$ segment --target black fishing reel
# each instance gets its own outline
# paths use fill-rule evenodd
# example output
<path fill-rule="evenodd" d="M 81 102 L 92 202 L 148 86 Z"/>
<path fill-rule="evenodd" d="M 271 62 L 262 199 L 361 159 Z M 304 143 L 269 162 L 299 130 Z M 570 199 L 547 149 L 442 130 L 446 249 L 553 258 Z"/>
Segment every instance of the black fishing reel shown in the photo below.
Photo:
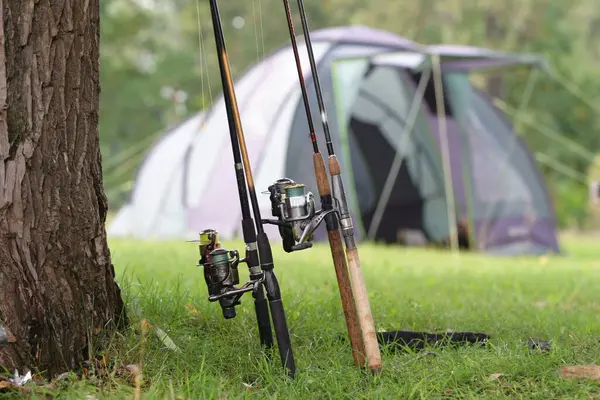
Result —
<path fill-rule="evenodd" d="M 238 266 L 241 263 L 246 262 L 246 258 L 240 259 L 238 250 L 228 250 L 221 247 L 218 241 L 218 235 L 217 231 L 211 229 L 207 229 L 200 234 L 200 261 L 199 265 L 203 266 L 204 272 L 204 276 L 208 291 L 209 296 L 208 300 L 211 302 L 219 301 L 225 319 L 230 319 L 236 316 L 235 306 L 241 304 L 240 299 L 244 293 L 258 290 L 263 278 L 262 274 L 258 277 L 247 282 L 240 288 L 235 287 L 240 283 L 239 277 Z"/>
<path fill-rule="evenodd" d="M 278 219 L 274 220 L 267 219 L 262 221 L 263 224 L 270 224 L 277 225 L 283 241 L 283 247 L 286 252 L 298 251 L 312 247 L 312 241 L 314 232 L 327 215 L 337 210 L 317 211 L 315 206 L 314 195 L 310 192 L 306 193 L 306 188 L 304 184 L 299 184 L 288 178 L 280 178 L 267 188 L 270 196 L 272 215 Z"/>

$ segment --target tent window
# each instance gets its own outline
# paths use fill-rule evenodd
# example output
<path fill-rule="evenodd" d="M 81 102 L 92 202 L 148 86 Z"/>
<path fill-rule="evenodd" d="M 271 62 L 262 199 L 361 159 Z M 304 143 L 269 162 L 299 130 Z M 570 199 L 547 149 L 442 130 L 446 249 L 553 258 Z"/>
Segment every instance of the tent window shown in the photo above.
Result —
<path fill-rule="evenodd" d="M 434 75 L 428 71 L 427 75 L 429 75 L 424 93 L 423 102 L 426 103 L 431 114 L 438 115 L 442 114 L 438 110 L 437 104 L 438 104 L 436 95 Z M 442 77 L 442 93 L 444 108 L 444 114 L 450 117 L 454 116 L 448 96 L 444 94 L 448 92 L 446 81 Z M 416 87 L 418 87 L 424 73 L 416 72 L 409 72 L 409 75 Z"/>

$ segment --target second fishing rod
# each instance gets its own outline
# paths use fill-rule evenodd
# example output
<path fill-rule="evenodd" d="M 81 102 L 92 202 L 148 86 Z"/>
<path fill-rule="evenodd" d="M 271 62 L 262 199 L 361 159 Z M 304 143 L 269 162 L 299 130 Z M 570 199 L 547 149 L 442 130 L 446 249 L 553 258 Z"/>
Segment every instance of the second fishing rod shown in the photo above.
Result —
<path fill-rule="evenodd" d="M 343 309 L 354 360 L 356 365 L 363 365 L 365 354 L 361 332 L 353 296 L 349 274 L 340 233 L 339 223 L 335 213 L 330 213 L 325 219 L 326 228 L 331 251 Z M 324 161 L 319 149 L 314 125 L 312 120 L 309 100 L 301 64 L 289 1 L 285 0 L 283 2 L 293 51 L 306 115 L 313 152 L 313 161 L 315 174 L 322 210 L 333 210 L 333 199 Z"/>
<path fill-rule="evenodd" d="M 289 376 L 293 377 L 296 369 L 285 313 L 278 282 L 274 272 L 274 265 L 271 247 L 263 226 L 252 173 L 244 136 L 232 77 L 227 54 L 225 42 L 217 0 L 210 0 L 211 13 L 224 97 L 228 121 L 237 182 L 242 212 L 242 225 L 244 237 L 247 247 L 248 260 L 258 254 L 259 259 L 249 263 L 251 278 L 260 302 L 263 284 L 266 289 L 274 330 L 282 363 Z M 264 310 L 257 305 L 257 316 L 262 343 L 268 342 L 271 327 L 265 319 Z M 253 220 L 248 202 L 248 195 L 252 204 Z"/>
<path fill-rule="evenodd" d="M 359 324 L 365 352 L 370 369 L 375 373 L 381 373 L 381 357 L 367 291 L 355 238 L 352 218 L 343 183 L 340 163 L 334 151 L 333 145 L 320 83 L 304 5 L 302 0 L 297 0 L 300 17 L 309 60 L 311 73 L 313 81 L 325 136 L 328 154 L 328 165 L 331 178 L 332 196 L 335 201 L 334 207 L 338 210 L 342 233 L 346 247 L 346 254 L 348 267 L 351 277 L 351 284 L 355 302 L 357 319 Z M 293 24 L 288 0 L 283 0 L 290 28 L 290 34 L 293 33 Z M 297 68 L 301 76 L 300 83 L 303 93 L 307 93 L 306 84 L 303 77 L 300 61 L 296 55 Z M 313 127 L 311 131 L 311 139 L 315 153 L 315 158 L 318 151 L 316 144 L 316 135 Z M 307 119 L 312 125 L 312 118 L 306 94 L 305 105 L 307 112 Z M 292 38 L 292 45 L 296 54 L 298 52 L 296 40 Z"/>

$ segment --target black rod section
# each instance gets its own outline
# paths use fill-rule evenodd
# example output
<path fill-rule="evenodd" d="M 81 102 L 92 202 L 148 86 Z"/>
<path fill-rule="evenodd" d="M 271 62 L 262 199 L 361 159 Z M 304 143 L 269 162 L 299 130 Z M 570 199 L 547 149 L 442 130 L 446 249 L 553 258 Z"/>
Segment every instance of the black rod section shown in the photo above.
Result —
<path fill-rule="evenodd" d="M 313 147 L 314 153 L 319 153 L 318 144 L 314 125 L 312 117 L 306 85 L 301 64 L 300 56 L 298 50 L 295 32 L 290 6 L 288 0 L 283 0 L 292 47 L 295 59 L 296 67 L 298 74 L 298 78 L 300 82 L 301 91 L 309 129 L 310 133 L 310 137 Z"/>
<path fill-rule="evenodd" d="M 304 6 L 303 0 L 297 0 L 302 26 L 311 68 L 312 76 L 315 88 L 319 110 L 321 115 L 328 154 L 330 156 L 335 154 L 330 132 L 321 88 L 312 43 Z"/>
<path fill-rule="evenodd" d="M 236 171 L 236 175 L 244 219 L 243 228 L 249 230 L 256 222 L 256 229 L 258 233 L 255 237 L 257 241 L 247 245 L 247 249 L 257 249 L 260 256 L 260 267 L 264 276 L 267 295 L 271 310 L 271 314 L 283 366 L 290 377 L 294 376 L 296 367 L 291 345 L 291 341 L 278 283 L 273 270 L 274 266 L 270 243 L 263 227 L 250 165 L 245 148 L 245 144 L 228 60 L 217 0 L 210 0 L 211 13 L 219 62 L 220 72 L 225 101 Z M 247 183 L 255 220 L 252 220 L 249 209 L 246 188 Z M 251 275 L 259 272 L 250 268 Z M 245 161 L 248 170 L 244 172 L 244 165 Z M 252 233 L 256 231 L 252 228 Z"/>

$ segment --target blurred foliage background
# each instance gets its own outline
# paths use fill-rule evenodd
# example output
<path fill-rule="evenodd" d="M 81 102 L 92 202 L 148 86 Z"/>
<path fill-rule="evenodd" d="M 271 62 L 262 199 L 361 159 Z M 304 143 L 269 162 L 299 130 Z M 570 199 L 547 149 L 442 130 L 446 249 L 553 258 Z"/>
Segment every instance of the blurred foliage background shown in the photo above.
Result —
<path fill-rule="evenodd" d="M 304 0 L 312 30 L 335 25 L 361 24 L 393 32 L 422 43 L 454 43 L 488 47 L 493 49 L 543 54 L 560 80 L 569 83 L 568 90 L 542 74 L 523 117 L 517 125 L 519 131 L 534 152 L 547 179 L 562 228 L 584 229 L 591 225 L 587 178 L 600 167 L 592 165 L 600 146 L 599 105 L 600 77 L 597 72 L 600 54 L 600 8 L 597 0 L 558 1 L 554 0 L 418 0 Z M 165 130 L 206 107 L 221 91 L 208 2 L 199 0 L 101 0 L 101 94 L 100 131 L 105 187 L 112 211 L 116 211 L 126 200 L 137 168 L 149 147 Z M 238 77 L 262 56 L 290 42 L 281 0 L 229 0 L 219 3 L 233 72 Z M 503 99 L 507 110 L 518 108 L 531 71 L 523 70 L 498 77 L 491 76 L 482 83 L 489 91 Z M 207 54 L 202 53 L 201 39 Z"/>

